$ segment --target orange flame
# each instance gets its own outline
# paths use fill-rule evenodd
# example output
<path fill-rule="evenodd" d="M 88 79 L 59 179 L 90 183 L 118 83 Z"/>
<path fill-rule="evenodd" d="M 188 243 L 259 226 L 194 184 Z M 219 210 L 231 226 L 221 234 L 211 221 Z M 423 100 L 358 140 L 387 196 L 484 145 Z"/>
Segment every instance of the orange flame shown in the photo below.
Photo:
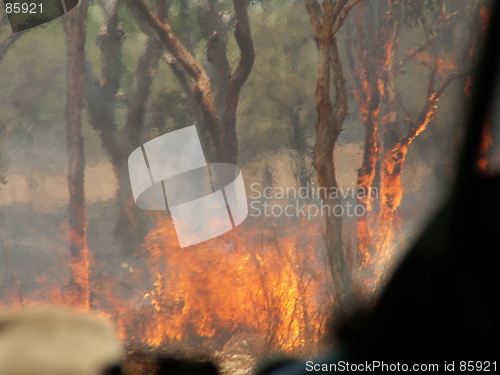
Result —
<path fill-rule="evenodd" d="M 192 345 L 203 342 L 210 346 L 218 346 L 237 332 L 248 332 L 261 335 L 268 348 L 292 351 L 318 342 L 325 314 L 324 296 L 320 295 L 329 279 L 324 264 L 317 252 L 323 238 L 319 230 L 314 231 L 318 226 L 303 222 L 279 224 L 275 223 L 244 225 L 215 239 L 183 249 L 179 248 L 171 219 L 160 217 L 157 221 L 157 228 L 146 237 L 144 247 L 147 253 L 147 263 L 152 285 L 151 289 L 144 294 L 140 314 L 134 311 L 125 312 L 120 317 L 120 326 L 136 327 L 125 331 L 126 339 L 133 338 L 150 346 L 157 347 L 168 345 Z M 297 227 L 301 227 L 300 236 Z"/>

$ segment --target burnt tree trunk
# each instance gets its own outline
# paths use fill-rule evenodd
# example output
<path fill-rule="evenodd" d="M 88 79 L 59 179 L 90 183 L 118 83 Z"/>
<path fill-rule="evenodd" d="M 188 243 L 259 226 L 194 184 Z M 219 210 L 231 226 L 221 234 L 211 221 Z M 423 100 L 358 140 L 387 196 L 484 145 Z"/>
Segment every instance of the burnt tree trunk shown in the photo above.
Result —
<path fill-rule="evenodd" d="M 353 39 L 348 38 L 347 54 L 351 65 L 353 69 L 354 95 L 359 104 L 359 110 L 365 133 L 365 138 L 362 165 L 358 172 L 357 187 L 369 192 L 374 186 L 378 189 L 378 185 L 375 180 L 377 174 L 379 145 L 379 136 L 378 121 L 381 101 L 378 83 L 378 72 L 373 68 L 367 56 L 373 59 L 378 52 L 377 47 L 367 41 L 363 24 L 366 20 L 365 8 L 364 4 L 356 9 L 355 16 L 355 29 L 356 33 Z M 367 214 L 358 218 L 357 228 L 358 250 L 361 256 L 360 266 L 366 267 L 371 258 L 371 236 L 369 218 Z M 373 211 L 376 203 L 370 195 L 361 195 L 358 199 L 368 213 Z M 349 26 L 347 35 L 352 35 L 354 30 Z M 353 60 L 356 51 L 358 60 L 357 66 Z"/>
<path fill-rule="evenodd" d="M 454 60 L 455 68 L 443 67 L 444 60 L 453 56 L 452 48 L 438 51 L 433 47 L 443 29 L 448 26 L 451 19 L 461 12 L 466 12 L 466 8 L 449 14 L 445 7 L 438 9 L 430 26 L 424 26 L 423 41 L 406 52 L 399 49 L 401 22 L 395 15 L 391 0 L 383 1 L 366 1 L 357 9 L 354 21 L 354 30 L 350 30 L 347 50 L 353 71 L 354 93 L 359 104 L 361 117 L 365 130 L 365 140 L 363 161 L 358 173 L 358 187 L 366 193 L 359 201 L 366 207 L 366 216 L 359 218 L 357 226 L 358 248 L 362 258 L 361 265 L 368 281 L 365 286 L 368 296 L 375 292 L 387 269 L 391 267 L 396 247 L 401 236 L 401 219 L 398 211 L 404 192 L 401 180 L 409 147 L 418 135 L 425 130 L 434 115 L 439 100 L 452 82 L 465 74 L 465 69 Z M 403 68 L 410 60 L 419 60 L 427 70 L 427 91 L 423 93 L 424 104 L 417 113 L 412 113 L 405 107 L 401 90 L 397 87 L 396 78 L 404 72 Z M 372 189 L 377 192 L 377 196 L 371 195 Z M 405 6 L 412 6 L 410 2 Z"/>
<path fill-rule="evenodd" d="M 82 133 L 82 111 L 84 106 L 85 50 L 85 24 L 87 13 L 88 2 L 84 0 L 80 6 L 67 14 L 64 19 L 64 23 L 67 57 L 66 111 L 65 115 L 68 157 L 68 185 L 69 193 L 68 224 L 70 255 L 70 278 L 67 290 L 68 301 L 74 306 L 85 309 L 90 308 L 89 253 L 87 238 L 87 223 L 85 209 L 84 176 L 85 165 L 84 148 Z"/>

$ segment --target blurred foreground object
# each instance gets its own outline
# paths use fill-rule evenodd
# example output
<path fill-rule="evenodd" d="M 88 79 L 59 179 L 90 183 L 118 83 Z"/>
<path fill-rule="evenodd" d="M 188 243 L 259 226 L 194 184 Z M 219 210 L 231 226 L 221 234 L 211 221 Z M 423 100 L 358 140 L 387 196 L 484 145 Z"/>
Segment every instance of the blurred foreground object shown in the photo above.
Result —
<path fill-rule="evenodd" d="M 0 314 L 0 374 L 5 375 L 99 375 L 108 374 L 107 370 L 119 364 L 122 358 L 122 348 L 111 325 L 105 321 L 92 315 L 57 309 L 43 309 L 17 313 L 8 313 Z"/>
<path fill-rule="evenodd" d="M 218 373 L 217 369 L 213 363 L 206 361 L 193 361 L 183 360 L 172 358 L 160 358 L 158 362 L 159 364 L 159 368 L 158 375 L 168 375 L 166 374 L 175 375 L 217 375 Z"/>

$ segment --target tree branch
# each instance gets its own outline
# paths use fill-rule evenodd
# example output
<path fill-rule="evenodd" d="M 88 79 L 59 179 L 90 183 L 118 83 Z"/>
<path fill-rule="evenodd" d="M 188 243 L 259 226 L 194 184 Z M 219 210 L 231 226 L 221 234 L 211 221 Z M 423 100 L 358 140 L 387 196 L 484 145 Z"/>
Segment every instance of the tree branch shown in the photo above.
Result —
<path fill-rule="evenodd" d="M 242 87 L 246 81 L 252 69 L 255 59 L 255 55 L 246 4 L 245 0 L 233 0 L 234 7 L 237 21 L 235 27 L 234 35 L 240 51 L 240 59 L 238 65 L 234 71 L 229 77 L 228 86 L 225 99 L 226 104 L 223 119 L 225 132 L 235 132 L 236 118 L 236 112 L 239 99 L 239 95 Z M 226 133 L 223 142 L 236 142 L 236 137 Z"/>
<path fill-rule="evenodd" d="M 414 58 L 420 53 L 426 50 L 430 47 L 440 34 L 440 31 L 445 27 L 447 22 L 454 17 L 471 9 L 468 6 L 467 8 L 459 10 L 455 12 L 443 15 L 440 22 L 439 27 L 435 30 L 433 30 L 432 35 L 428 36 L 425 41 L 421 42 L 419 45 L 409 50 L 395 65 L 395 71 L 396 73 L 400 72 L 404 65 Z"/>
<path fill-rule="evenodd" d="M 316 0 L 306 0 L 306 7 L 308 12 L 310 16 L 310 20 L 314 30 L 315 38 L 316 39 L 320 38 L 322 28 L 323 20 L 323 13 L 320 6 Z"/>
<path fill-rule="evenodd" d="M 208 61 L 214 69 L 214 91 L 217 114 L 222 117 L 225 104 L 225 94 L 227 90 L 230 73 L 230 65 L 226 55 L 227 39 L 227 32 L 226 28 L 221 26 L 220 19 L 218 18 L 217 3 L 215 0 L 207 0 L 207 7 L 205 10 L 205 22 L 204 33 L 207 40 L 207 48 L 206 52 Z"/>
<path fill-rule="evenodd" d="M 100 79 L 96 78 L 92 72 L 90 64 L 86 64 L 85 84 L 86 88 L 85 93 L 85 97 L 91 125 L 100 135 L 104 146 L 109 156 L 113 159 L 124 152 L 116 137 L 117 127 L 114 113 L 117 93 L 119 89 L 122 72 L 121 53 L 123 38 L 123 31 L 119 29 L 118 8 L 119 4 L 118 0 L 114 0 L 109 6 L 109 17 L 105 26 L 97 38 L 101 52 L 102 66 Z"/>
<path fill-rule="evenodd" d="M 333 83 L 335 88 L 336 96 L 335 101 L 333 105 L 333 111 L 336 121 L 334 121 L 334 125 L 341 126 L 347 114 L 348 108 L 347 93 L 345 85 L 345 80 L 337 44 L 335 36 L 331 43 L 329 48 L 331 68 L 332 69 Z"/>
<path fill-rule="evenodd" d="M 118 1 L 114 0 L 110 5 L 110 14 L 106 25 L 99 35 L 97 39 L 101 52 L 102 67 L 100 88 L 102 93 L 102 98 L 106 104 L 105 108 L 109 111 L 113 111 L 116 103 L 116 95 L 119 89 L 123 69 L 121 52 L 124 34 L 118 25 Z M 111 126 L 116 127 L 113 121 L 113 126 L 110 122 L 105 124 L 99 123 L 100 127 L 104 126 L 108 127 Z M 112 114 L 106 117 L 113 118 Z"/>
<path fill-rule="evenodd" d="M 203 122 L 203 116 L 196 101 L 194 93 L 193 86 L 190 81 L 187 73 L 176 59 L 172 55 L 166 54 L 164 56 L 165 62 L 169 65 L 180 84 L 187 97 L 189 103 L 193 111 L 193 115 L 198 125 Z"/>
<path fill-rule="evenodd" d="M 206 72 L 200 64 L 178 39 L 172 30 L 168 20 L 163 23 L 147 6 L 143 0 L 132 0 L 137 7 L 157 34 L 166 47 L 180 63 L 188 74 L 194 78 L 196 82 L 194 89 L 197 101 L 203 112 L 206 126 L 214 135 L 220 130 L 220 121 L 216 113 L 215 106 L 212 94 L 211 83 L 209 78 Z"/>
<path fill-rule="evenodd" d="M 345 5 L 337 18 L 334 25 L 332 29 L 332 33 L 335 35 L 342 25 L 344 21 L 354 7 L 355 6 L 363 0 L 354 0 L 351 4 Z"/>
<path fill-rule="evenodd" d="M 413 141 L 426 127 L 433 117 L 436 109 L 436 104 L 443 95 L 448 86 L 455 80 L 467 74 L 467 72 L 457 72 L 448 76 L 441 85 L 436 91 L 430 90 L 431 92 L 427 99 L 426 103 L 424 107 L 419 115 L 418 120 L 414 126 L 410 130 L 408 134 L 405 138 L 397 147 L 408 147 Z M 434 85 L 430 81 L 429 85 Z"/>
<path fill-rule="evenodd" d="M 141 131 L 144 124 L 144 117 L 146 110 L 146 104 L 150 94 L 152 83 L 158 69 L 159 62 L 163 49 L 159 41 L 155 37 L 148 36 L 145 49 L 139 60 L 135 74 L 135 82 L 128 108 L 124 130 L 125 135 L 131 145 L 136 144 L 139 140 Z"/>

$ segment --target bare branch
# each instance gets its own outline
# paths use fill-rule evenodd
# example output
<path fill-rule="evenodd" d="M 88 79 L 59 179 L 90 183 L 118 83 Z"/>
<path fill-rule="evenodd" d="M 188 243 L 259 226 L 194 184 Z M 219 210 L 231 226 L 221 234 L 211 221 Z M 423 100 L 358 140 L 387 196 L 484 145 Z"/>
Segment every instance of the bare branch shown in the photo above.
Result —
<path fill-rule="evenodd" d="M 410 126 L 410 127 L 414 127 L 415 125 L 413 121 L 411 120 L 411 116 L 410 112 L 404 103 L 402 99 L 401 92 L 398 91 L 396 94 L 396 99 L 398 107 L 402 109 L 403 113 L 406 115 L 405 122 L 408 122 Z"/>
<path fill-rule="evenodd" d="M 208 0 L 204 19 L 204 33 L 207 40 L 207 48 L 206 52 L 208 61 L 214 69 L 214 78 L 213 76 L 215 102 L 217 114 L 222 117 L 225 104 L 225 94 L 227 90 L 230 73 L 230 65 L 226 54 L 227 40 L 227 25 L 222 24 L 218 15 L 217 1 L 213 0 Z"/>
<path fill-rule="evenodd" d="M 110 11 L 108 20 L 105 26 L 97 38 L 98 43 L 100 47 L 102 64 L 101 79 L 101 85 L 102 95 L 108 108 L 114 108 L 116 100 L 116 95 L 119 90 L 123 67 L 122 65 L 121 52 L 124 33 L 119 27 L 118 10 L 118 1 L 114 0 L 110 5 Z M 109 124 L 104 124 L 104 126 L 109 126 Z"/>
<path fill-rule="evenodd" d="M 139 140 L 144 121 L 144 115 L 146 111 L 146 104 L 150 94 L 152 83 L 158 69 L 159 62 L 163 48 L 159 41 L 152 37 L 148 37 L 145 50 L 139 60 L 135 75 L 135 82 L 134 87 L 128 107 L 127 115 L 124 129 L 124 133 L 128 139 L 130 144 L 134 144 Z"/>
<path fill-rule="evenodd" d="M 455 72 L 447 77 L 442 83 L 436 91 L 429 89 L 429 94 L 425 105 L 420 114 L 416 123 L 410 130 L 408 134 L 401 143 L 396 145 L 396 147 L 408 147 L 413 141 L 426 127 L 434 115 L 437 103 L 444 93 L 448 86 L 455 80 L 468 74 L 467 72 Z M 433 82 L 429 82 L 429 87 L 433 86 Z"/>
<path fill-rule="evenodd" d="M 396 72 L 400 71 L 403 66 L 409 61 L 413 59 L 415 57 L 420 53 L 426 50 L 434 41 L 437 38 L 438 34 L 434 34 L 431 38 L 428 38 L 417 46 L 408 51 L 399 62 L 395 64 L 395 68 Z"/>
<path fill-rule="evenodd" d="M 467 12 L 471 7 L 466 7 L 468 8 L 461 9 L 452 13 L 446 13 L 442 16 L 441 21 L 437 29 L 432 31 L 431 35 L 427 35 L 426 39 L 417 46 L 409 50 L 395 65 L 395 72 L 398 73 L 400 72 L 404 65 L 417 56 L 417 55 L 426 50 L 431 46 L 440 34 L 440 31 L 445 27 L 447 22 L 459 14 Z"/>
<path fill-rule="evenodd" d="M 251 36 L 249 20 L 245 0 L 233 0 L 237 22 L 236 22 L 234 34 L 240 51 L 240 58 L 238 66 L 230 78 L 229 87 L 229 91 L 232 91 L 231 88 L 235 89 L 242 86 L 248 77 L 253 66 L 255 58 L 255 54 L 254 50 L 253 41 Z"/>
<path fill-rule="evenodd" d="M 317 39 L 320 37 L 322 28 L 323 20 L 323 13 L 320 6 L 317 1 L 318 0 L 306 0 L 306 7 L 310 16 L 310 20 L 314 30 L 315 38 Z"/>
<path fill-rule="evenodd" d="M 345 80 L 339 53 L 337 45 L 336 38 L 334 37 L 329 49 L 331 68 L 332 70 L 333 82 L 335 89 L 336 94 L 336 98 L 333 107 L 333 114 L 337 117 L 333 125 L 341 127 L 345 118 L 347 114 L 348 108 L 347 93 L 345 85 Z"/>
<path fill-rule="evenodd" d="M 342 10 L 346 5 L 348 1 L 349 0 L 336 0 L 336 1 L 332 3 L 332 0 L 328 0 L 324 1 L 323 6 L 326 10 L 326 8 L 331 8 L 333 17 L 332 21 L 336 21 L 339 15 Z"/>
<path fill-rule="evenodd" d="M 203 122 L 203 116 L 196 101 L 193 88 L 188 75 L 179 62 L 171 55 L 166 53 L 164 56 L 164 59 L 168 65 L 169 65 L 180 84 L 187 97 L 190 107 L 193 111 L 193 115 L 197 123 L 200 124 Z"/>
<path fill-rule="evenodd" d="M 99 78 L 94 77 L 90 64 L 86 63 L 85 86 L 85 97 L 91 125 L 101 136 L 105 148 L 108 154 L 112 159 L 121 154 L 121 147 L 117 140 L 116 136 L 117 126 L 114 113 L 116 98 L 120 85 L 122 73 L 122 52 L 123 32 L 119 27 L 118 10 L 119 2 L 115 0 L 108 6 L 109 16 L 107 22 L 97 38 L 101 53 L 102 65 L 101 74 Z"/>
<path fill-rule="evenodd" d="M 234 35 L 240 51 L 240 59 L 238 65 L 229 78 L 228 87 L 226 94 L 226 104 L 223 118 L 224 122 L 225 132 L 230 132 L 230 134 L 224 134 L 223 144 L 227 142 L 236 142 L 236 137 L 234 136 L 236 121 L 236 113 L 240 92 L 242 87 L 246 81 L 252 69 L 255 59 L 255 55 L 246 4 L 245 0 L 233 0 L 234 7 L 237 21 L 235 27 Z M 232 147 L 238 146 L 233 143 Z"/>
<path fill-rule="evenodd" d="M 345 5 L 336 20 L 334 25 L 332 29 L 332 33 L 335 35 L 342 25 L 344 21 L 349 14 L 352 9 L 359 3 L 363 0 L 354 0 L 351 4 Z"/>
<path fill-rule="evenodd" d="M 201 65 L 179 40 L 172 30 L 168 20 L 162 22 L 147 6 L 143 0 L 133 0 L 133 2 L 141 12 L 158 35 L 166 47 L 180 63 L 188 74 L 194 78 L 196 82 L 194 89 L 197 101 L 201 107 L 203 112 L 206 126 L 213 134 L 220 130 L 220 121 L 216 113 L 215 106 L 212 94 L 211 83 L 209 78 L 206 72 Z"/>
<path fill-rule="evenodd" d="M 176 35 L 174 34 L 168 21 L 163 23 L 147 6 L 143 0 L 132 0 L 152 27 L 157 33 L 162 41 L 170 52 L 176 57 L 190 75 L 197 80 L 205 80 L 209 82 L 206 73 L 202 67 L 194 57 L 178 39 Z"/>

